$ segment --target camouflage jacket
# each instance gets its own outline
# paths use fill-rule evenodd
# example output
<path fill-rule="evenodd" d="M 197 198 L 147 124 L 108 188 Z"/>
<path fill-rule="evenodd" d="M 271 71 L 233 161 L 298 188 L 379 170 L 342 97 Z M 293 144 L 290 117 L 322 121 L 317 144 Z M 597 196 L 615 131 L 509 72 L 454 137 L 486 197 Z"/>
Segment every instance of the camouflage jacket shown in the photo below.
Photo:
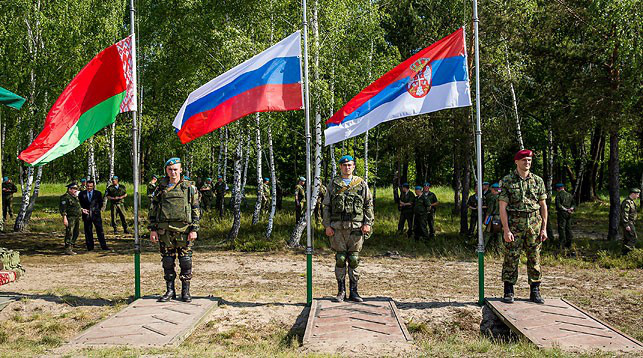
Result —
<path fill-rule="evenodd" d="M 157 184 L 155 183 L 151 183 L 151 182 L 147 184 L 147 191 L 146 193 L 149 198 L 152 198 L 153 195 L 155 190 L 156 190 Z"/>
<path fill-rule="evenodd" d="M 264 200 L 269 200 L 271 196 L 271 188 L 269 183 L 263 183 L 262 186 L 262 195 Z"/>
<path fill-rule="evenodd" d="M 624 200 L 623 200 L 620 207 L 621 211 L 621 225 L 625 227 L 634 225 L 636 221 L 637 217 L 637 210 L 636 203 L 629 196 Z"/>
<path fill-rule="evenodd" d="M 60 199 L 59 211 L 62 216 L 77 217 L 81 216 L 81 207 L 79 202 L 78 197 L 72 195 L 68 192 L 67 192 L 61 196 Z"/>
<path fill-rule="evenodd" d="M 340 175 L 331 181 L 328 188 L 327 194 L 324 198 L 323 205 L 323 223 L 324 227 L 331 227 L 335 229 L 356 229 L 362 227 L 362 225 L 372 225 L 374 220 L 373 199 L 367 184 L 361 177 L 353 176 L 350 184 L 346 185 Z"/>
<path fill-rule="evenodd" d="M 485 215 L 486 217 L 490 216 L 499 217 L 499 196 L 500 194 L 495 195 L 492 193 L 488 195 L 487 196 L 485 200 L 485 205 L 487 208 Z"/>
<path fill-rule="evenodd" d="M 225 183 L 223 181 L 219 182 L 217 181 L 214 186 L 214 190 L 216 195 L 219 196 L 223 196 L 225 195 L 226 187 Z"/>
<path fill-rule="evenodd" d="M 106 190 L 105 195 L 107 197 L 117 197 L 122 196 L 126 194 L 126 188 L 124 185 L 120 184 L 119 183 L 118 188 L 114 185 L 109 185 Z M 117 204 L 121 203 L 124 199 L 109 199 L 109 201 L 113 204 Z"/>
<path fill-rule="evenodd" d="M 2 190 L 3 188 L 2 194 L 3 198 L 12 197 L 14 193 L 18 192 L 17 191 L 17 188 L 14 183 L 10 182 L 5 182 L 3 183 L 2 184 Z"/>
<path fill-rule="evenodd" d="M 207 183 L 205 183 L 200 187 L 199 191 L 200 191 L 202 196 L 210 198 L 214 196 L 212 185 Z"/>
<path fill-rule="evenodd" d="M 406 193 L 402 192 L 400 195 L 400 203 L 408 203 L 412 204 L 410 206 L 406 205 L 400 207 L 400 211 L 404 213 L 409 213 L 413 212 L 413 203 L 416 196 L 410 190 Z"/>
<path fill-rule="evenodd" d="M 429 201 L 430 204 L 434 204 L 438 202 L 437 196 L 431 191 L 427 191 L 429 192 L 423 192 L 422 196 L 426 197 Z M 435 206 L 431 206 L 433 207 L 430 207 L 429 213 L 433 214 L 436 210 L 436 208 Z"/>
<path fill-rule="evenodd" d="M 556 210 L 560 213 L 567 213 L 567 209 L 573 208 L 574 206 L 574 202 L 573 195 L 566 191 L 562 190 L 556 194 L 555 202 Z"/>
<path fill-rule="evenodd" d="M 478 212 L 477 211 L 478 202 L 478 198 L 477 194 L 472 194 L 474 195 L 470 195 L 467 201 L 467 205 L 470 209 L 470 210 Z M 489 196 L 483 196 L 483 201 L 484 203 L 485 199 Z"/>
<path fill-rule="evenodd" d="M 300 184 L 296 185 L 294 194 L 295 196 L 295 204 L 301 207 L 305 206 L 306 200 L 306 194 L 305 189 Z"/>
<path fill-rule="evenodd" d="M 504 177 L 502 181 L 502 189 L 498 197 L 498 201 L 503 201 L 507 203 L 507 212 L 518 212 L 531 213 L 540 209 L 539 201 L 548 199 L 543 179 L 535 174 L 531 173 L 524 179 L 521 178 L 516 169 L 514 172 Z"/>
<path fill-rule="evenodd" d="M 428 196 L 423 194 L 422 195 L 416 196 L 413 199 L 413 211 L 415 215 L 427 215 L 431 210 L 431 202 Z"/>
<path fill-rule="evenodd" d="M 149 212 L 149 230 L 168 229 L 174 231 L 199 231 L 200 212 L 198 193 L 197 189 L 191 181 L 180 180 L 176 185 L 169 184 L 169 178 L 165 177 L 160 180 L 152 198 L 152 206 Z"/>

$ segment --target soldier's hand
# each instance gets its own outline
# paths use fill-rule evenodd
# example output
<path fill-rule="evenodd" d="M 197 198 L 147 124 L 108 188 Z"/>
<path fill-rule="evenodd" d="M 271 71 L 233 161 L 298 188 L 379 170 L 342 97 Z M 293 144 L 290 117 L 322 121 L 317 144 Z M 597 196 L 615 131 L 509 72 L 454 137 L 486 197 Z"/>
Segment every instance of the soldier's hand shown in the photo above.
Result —
<path fill-rule="evenodd" d="M 371 230 L 371 226 L 369 225 L 363 225 L 361 229 L 363 234 L 368 234 Z"/>
<path fill-rule="evenodd" d="M 63 216 L 63 225 L 66 227 L 68 227 L 69 223 L 68 224 L 68 220 L 66 216 Z"/>
<path fill-rule="evenodd" d="M 515 239 L 514 234 L 507 230 L 504 234 L 504 241 L 507 242 L 511 242 L 515 241 Z"/>
<path fill-rule="evenodd" d="M 548 238 L 546 229 L 542 229 L 544 230 L 541 230 L 540 236 L 541 242 L 543 242 L 547 240 L 547 238 Z"/>
<path fill-rule="evenodd" d="M 157 231 L 151 231 L 150 234 L 150 239 L 153 243 L 157 243 L 159 239 L 159 237 Z"/>
<path fill-rule="evenodd" d="M 325 234 L 329 237 L 335 236 L 334 235 L 334 230 L 331 226 L 325 228 Z"/>
<path fill-rule="evenodd" d="M 191 231 L 188 236 L 188 241 L 193 241 L 197 239 L 197 232 L 193 231 Z"/>

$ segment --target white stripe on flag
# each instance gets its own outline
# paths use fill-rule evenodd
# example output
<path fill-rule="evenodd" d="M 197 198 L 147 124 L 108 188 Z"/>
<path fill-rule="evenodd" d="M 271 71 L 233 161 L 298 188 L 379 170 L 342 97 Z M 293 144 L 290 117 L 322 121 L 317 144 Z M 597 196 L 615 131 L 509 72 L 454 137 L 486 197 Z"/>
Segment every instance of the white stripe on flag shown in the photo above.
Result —
<path fill-rule="evenodd" d="M 378 107 L 364 116 L 346 122 L 339 125 L 327 128 L 324 132 L 325 136 L 325 145 L 333 144 L 364 133 L 368 130 L 384 122 L 409 116 L 424 114 L 450 108 L 462 107 L 471 105 L 470 90 L 468 81 L 459 81 L 457 82 L 451 82 L 431 88 L 429 93 L 426 97 L 420 98 L 416 98 L 405 92 L 392 102 L 386 103 Z"/>

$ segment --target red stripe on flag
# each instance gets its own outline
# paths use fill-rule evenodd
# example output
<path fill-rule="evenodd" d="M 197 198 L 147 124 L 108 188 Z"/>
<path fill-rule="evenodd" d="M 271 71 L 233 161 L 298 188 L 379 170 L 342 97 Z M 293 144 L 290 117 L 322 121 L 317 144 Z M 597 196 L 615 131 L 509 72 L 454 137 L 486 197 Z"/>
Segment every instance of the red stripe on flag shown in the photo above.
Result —
<path fill-rule="evenodd" d="M 42 131 L 31 144 L 31 145 L 20 154 L 19 158 L 28 163 L 32 163 L 52 148 L 65 134 L 72 127 L 76 124 L 81 115 L 98 104 L 126 90 L 126 82 L 122 63 L 116 45 L 112 45 L 101 52 L 88 63 L 72 80 L 63 91 L 49 111 Z"/>
<path fill-rule="evenodd" d="M 421 58 L 427 58 L 431 61 L 457 56 L 465 56 L 464 38 L 463 27 L 455 32 L 434 43 L 403 62 L 372 83 L 360 92 L 339 110 L 329 119 L 326 122 L 326 124 L 340 124 L 342 120 L 370 99 L 379 93 L 385 88 L 394 82 L 402 78 L 414 76 L 415 72 L 410 69 L 411 65 Z"/>
<path fill-rule="evenodd" d="M 187 143 L 197 138 L 213 131 L 249 114 L 257 112 L 298 110 L 302 108 L 302 96 L 300 83 L 292 84 L 270 84 L 256 87 L 229 99 L 213 109 L 196 114 L 187 119 L 181 129 L 177 134 L 183 144 Z"/>

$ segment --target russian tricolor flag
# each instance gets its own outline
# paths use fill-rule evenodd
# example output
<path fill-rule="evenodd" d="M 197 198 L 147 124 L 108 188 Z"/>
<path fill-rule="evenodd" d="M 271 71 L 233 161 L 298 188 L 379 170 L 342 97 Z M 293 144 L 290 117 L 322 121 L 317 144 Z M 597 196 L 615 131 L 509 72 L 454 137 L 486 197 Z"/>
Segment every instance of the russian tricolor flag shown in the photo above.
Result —
<path fill-rule="evenodd" d="M 471 105 L 467 66 L 464 27 L 419 52 L 399 65 L 371 84 L 359 93 L 330 118 L 327 122 L 328 127 L 325 131 L 325 144 L 330 145 L 361 134 L 381 123 L 409 116 L 423 114 L 445 109 Z"/>
<path fill-rule="evenodd" d="M 301 69 L 301 54 L 300 31 L 298 31 L 254 57 L 212 80 L 190 94 L 178 113 L 173 124 L 182 143 L 187 143 L 201 136 L 211 132 L 242 117 L 256 112 L 298 110 L 303 108 L 302 102 Z"/>

